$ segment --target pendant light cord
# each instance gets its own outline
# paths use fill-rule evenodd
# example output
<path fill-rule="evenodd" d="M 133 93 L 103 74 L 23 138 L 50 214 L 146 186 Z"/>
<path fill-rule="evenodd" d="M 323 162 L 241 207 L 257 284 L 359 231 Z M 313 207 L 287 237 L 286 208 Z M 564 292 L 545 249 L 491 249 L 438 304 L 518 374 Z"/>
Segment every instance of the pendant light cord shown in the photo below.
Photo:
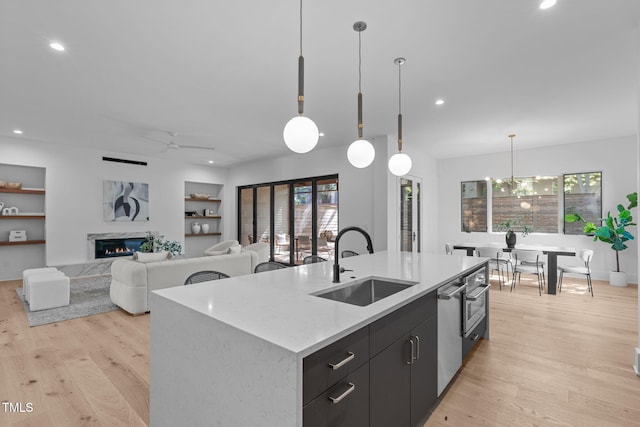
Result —
<path fill-rule="evenodd" d="M 361 77 L 361 68 L 362 70 L 361 61 L 362 56 L 361 51 L 361 29 L 358 33 L 359 44 L 358 49 L 358 60 L 359 64 L 358 71 L 358 91 L 359 89 L 358 96 L 358 138 L 362 140 L 363 134 L 363 121 L 362 106 Z"/>
<path fill-rule="evenodd" d="M 302 0 L 300 0 L 300 15 L 299 19 L 300 27 L 300 52 L 298 62 L 298 112 L 301 117 L 304 111 L 304 58 L 302 52 L 302 36 L 303 32 L 302 28 Z"/>
<path fill-rule="evenodd" d="M 302 5 L 302 0 L 300 0 L 300 8 L 299 15 L 300 13 L 299 19 L 300 33 L 299 38 L 300 36 L 300 55 L 298 56 L 303 56 L 302 49 L 303 41 L 302 37 L 303 39 L 302 33 L 303 35 L 303 21 L 302 23 L 303 18 Z"/>
<path fill-rule="evenodd" d="M 401 78 L 401 70 L 402 64 L 404 60 L 402 59 L 398 59 L 398 90 L 399 94 L 398 98 L 399 100 L 399 104 L 398 111 L 399 109 L 398 118 L 398 143 L 397 141 L 398 148 L 398 152 L 401 153 L 402 151 L 402 113 L 401 108 L 402 104 Z"/>

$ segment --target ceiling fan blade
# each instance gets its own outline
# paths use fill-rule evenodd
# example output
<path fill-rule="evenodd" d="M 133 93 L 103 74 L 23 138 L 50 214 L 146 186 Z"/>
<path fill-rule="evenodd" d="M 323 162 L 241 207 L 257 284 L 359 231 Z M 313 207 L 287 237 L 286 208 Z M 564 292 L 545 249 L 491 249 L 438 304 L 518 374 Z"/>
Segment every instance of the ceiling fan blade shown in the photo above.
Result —
<path fill-rule="evenodd" d="M 184 145 L 180 144 L 179 147 L 182 148 L 197 149 L 214 151 L 215 149 L 214 147 L 196 146 L 188 145 Z"/>

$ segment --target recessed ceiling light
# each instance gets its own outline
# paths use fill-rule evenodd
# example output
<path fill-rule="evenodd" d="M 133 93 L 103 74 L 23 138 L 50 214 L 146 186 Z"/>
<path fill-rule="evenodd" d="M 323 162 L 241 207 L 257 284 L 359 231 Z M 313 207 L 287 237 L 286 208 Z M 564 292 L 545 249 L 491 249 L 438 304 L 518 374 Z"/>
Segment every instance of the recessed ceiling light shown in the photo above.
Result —
<path fill-rule="evenodd" d="M 23 131 L 19 129 L 14 129 L 13 132 L 14 134 L 18 134 L 19 135 L 23 134 Z"/>
<path fill-rule="evenodd" d="M 435 103 L 435 105 L 442 105 L 446 102 L 442 99 L 437 99 Z"/>
<path fill-rule="evenodd" d="M 542 0 L 539 6 L 540 9 L 548 9 L 554 6 L 555 5 L 557 0 Z"/>
<path fill-rule="evenodd" d="M 53 49 L 57 51 L 65 51 L 65 46 L 59 42 L 54 42 L 56 41 L 49 43 L 49 46 Z"/>
<path fill-rule="evenodd" d="M 209 160 L 208 162 L 209 164 L 213 164 L 215 162 L 213 160 Z"/>
<path fill-rule="evenodd" d="M 320 131 L 319 136 L 324 136 L 325 135 L 322 131 L 321 133 Z"/>

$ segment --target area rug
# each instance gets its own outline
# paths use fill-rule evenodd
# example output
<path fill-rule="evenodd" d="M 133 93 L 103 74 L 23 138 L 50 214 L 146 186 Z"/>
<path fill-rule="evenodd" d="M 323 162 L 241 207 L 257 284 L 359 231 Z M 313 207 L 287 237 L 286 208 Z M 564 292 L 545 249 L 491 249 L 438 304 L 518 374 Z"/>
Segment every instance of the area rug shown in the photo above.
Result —
<path fill-rule="evenodd" d="M 109 290 L 111 279 L 110 275 L 82 278 L 72 278 L 70 284 L 70 304 L 67 306 L 50 309 L 31 312 L 29 308 L 29 304 L 25 301 L 22 287 L 15 289 L 24 307 L 30 327 L 63 321 L 86 316 L 117 310 L 119 307 L 112 303 L 109 294 Z"/>

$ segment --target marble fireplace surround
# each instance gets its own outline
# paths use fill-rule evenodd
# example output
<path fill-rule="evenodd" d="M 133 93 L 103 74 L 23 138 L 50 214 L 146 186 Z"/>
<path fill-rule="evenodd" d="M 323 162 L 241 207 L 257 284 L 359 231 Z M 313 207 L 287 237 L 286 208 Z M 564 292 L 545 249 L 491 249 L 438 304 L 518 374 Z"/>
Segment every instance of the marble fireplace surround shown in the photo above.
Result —
<path fill-rule="evenodd" d="M 128 238 L 146 237 L 148 231 L 141 231 L 139 232 L 131 231 L 125 232 L 93 233 L 87 233 L 87 243 L 86 262 L 82 263 L 67 265 L 60 265 L 56 266 L 59 270 L 63 272 L 69 277 L 81 277 L 101 275 L 105 275 L 110 274 L 110 268 L 113 261 L 119 258 L 111 258 L 95 259 L 95 241 L 99 239 Z M 156 231 L 151 233 L 157 234 Z"/>
<path fill-rule="evenodd" d="M 87 261 L 95 260 L 95 240 L 109 239 L 136 238 L 146 237 L 147 233 L 146 230 L 142 232 L 121 232 L 99 233 L 95 233 L 87 234 Z"/>

